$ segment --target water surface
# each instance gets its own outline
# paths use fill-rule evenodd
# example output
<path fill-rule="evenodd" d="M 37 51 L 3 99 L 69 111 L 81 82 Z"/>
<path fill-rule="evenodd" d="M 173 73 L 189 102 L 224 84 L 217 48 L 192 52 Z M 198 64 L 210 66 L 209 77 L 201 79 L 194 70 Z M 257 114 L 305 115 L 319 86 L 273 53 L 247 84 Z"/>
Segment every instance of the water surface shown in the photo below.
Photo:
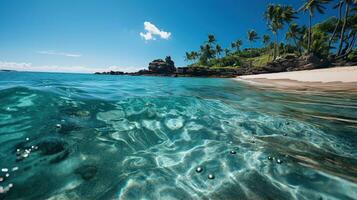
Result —
<path fill-rule="evenodd" d="M 0 76 L 0 193 L 0 199 L 168 199 L 327 199 L 357 199 L 357 95 L 344 93 L 302 92 L 280 92 L 255 87 L 229 79 L 182 78 L 110 76 L 67 74 L 2 72 Z"/>

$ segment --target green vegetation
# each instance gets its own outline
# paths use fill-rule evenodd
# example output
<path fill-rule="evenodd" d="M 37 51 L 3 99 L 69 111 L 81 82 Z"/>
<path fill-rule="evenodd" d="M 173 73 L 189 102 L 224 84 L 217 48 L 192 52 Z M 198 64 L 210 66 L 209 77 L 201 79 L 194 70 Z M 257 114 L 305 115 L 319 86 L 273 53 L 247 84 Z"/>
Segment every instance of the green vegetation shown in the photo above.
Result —
<path fill-rule="evenodd" d="M 269 62 L 273 61 L 282 57 L 297 57 L 305 55 L 313 55 L 319 58 L 334 62 L 342 60 L 345 61 L 357 61 L 357 52 L 356 48 L 357 32 L 357 0 L 339 0 L 335 6 L 332 0 L 306 0 L 298 10 L 294 10 L 291 6 L 276 4 L 268 4 L 263 16 L 267 26 L 268 33 L 264 33 L 261 38 L 258 33 L 253 29 L 247 31 L 247 36 L 246 40 L 249 45 L 249 48 L 242 49 L 243 41 L 239 39 L 232 42 L 228 47 L 222 48 L 214 35 L 209 34 L 206 42 L 201 45 L 199 51 L 186 52 L 185 59 L 192 66 L 225 67 L 236 67 L 245 66 L 257 68 L 264 66 Z M 338 16 L 332 17 L 316 24 L 312 23 L 313 19 L 316 14 L 323 14 L 327 6 L 333 6 L 333 8 L 338 10 Z M 298 25 L 294 20 L 297 19 L 297 12 L 307 13 L 309 18 L 308 27 Z M 284 41 L 279 41 L 283 30 L 287 30 L 285 33 Z M 254 44 L 259 40 L 262 46 L 258 48 L 253 48 Z"/>

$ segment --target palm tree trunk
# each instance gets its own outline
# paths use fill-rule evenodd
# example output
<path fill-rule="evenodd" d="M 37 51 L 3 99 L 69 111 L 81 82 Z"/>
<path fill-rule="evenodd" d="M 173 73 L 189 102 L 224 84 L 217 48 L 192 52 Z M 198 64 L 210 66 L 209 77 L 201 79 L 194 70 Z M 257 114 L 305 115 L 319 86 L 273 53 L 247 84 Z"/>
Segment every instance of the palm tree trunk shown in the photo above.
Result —
<path fill-rule="evenodd" d="M 356 34 L 355 32 L 352 37 L 352 39 L 351 43 L 348 44 L 346 48 L 346 51 L 344 51 L 344 54 L 337 57 L 335 58 L 337 59 L 344 58 L 348 56 L 352 51 L 356 40 L 357 39 Z"/>
<path fill-rule="evenodd" d="M 344 4 L 340 3 L 339 4 L 338 19 L 338 21 L 336 25 L 332 35 L 329 41 L 329 50 L 331 49 L 331 45 L 334 38 L 336 36 L 337 30 L 339 26 L 341 21 L 342 11 L 342 5 Z"/>
<path fill-rule="evenodd" d="M 278 40 L 278 33 L 276 33 L 275 36 L 275 41 L 276 39 L 275 46 L 275 58 L 274 59 L 276 59 L 276 57 L 277 57 L 279 53 Z"/>
<path fill-rule="evenodd" d="M 302 53 L 301 52 L 301 48 L 299 46 L 295 37 L 293 37 L 293 40 L 297 49 L 298 49 L 299 55 L 300 57 Z"/>
<path fill-rule="evenodd" d="M 344 37 L 346 25 L 347 23 L 347 18 L 349 14 L 349 10 L 350 4 L 346 2 L 346 7 L 345 16 L 343 24 L 341 31 L 340 38 L 340 42 L 338 51 L 337 56 L 341 56 L 340 55 L 342 51 Z"/>
<path fill-rule="evenodd" d="M 309 54 L 311 50 L 311 46 L 312 32 L 312 16 L 310 13 L 309 18 L 309 26 L 308 41 L 308 52 Z"/>
<path fill-rule="evenodd" d="M 252 42 L 250 40 L 250 51 L 252 55 Z"/>

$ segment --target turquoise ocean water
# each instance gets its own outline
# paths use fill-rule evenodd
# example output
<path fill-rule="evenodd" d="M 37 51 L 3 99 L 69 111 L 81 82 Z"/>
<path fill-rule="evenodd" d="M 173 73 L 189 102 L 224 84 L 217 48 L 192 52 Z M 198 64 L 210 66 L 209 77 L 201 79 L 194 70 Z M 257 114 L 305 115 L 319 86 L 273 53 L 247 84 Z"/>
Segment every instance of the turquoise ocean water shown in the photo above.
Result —
<path fill-rule="evenodd" d="M 357 199 L 357 95 L 343 93 L 305 92 L 282 92 L 259 88 L 229 79 L 141 77 L 43 73 L 3 72 L 0 77 L 0 199 L 90 199 L 263 199 L 307 199 Z"/>

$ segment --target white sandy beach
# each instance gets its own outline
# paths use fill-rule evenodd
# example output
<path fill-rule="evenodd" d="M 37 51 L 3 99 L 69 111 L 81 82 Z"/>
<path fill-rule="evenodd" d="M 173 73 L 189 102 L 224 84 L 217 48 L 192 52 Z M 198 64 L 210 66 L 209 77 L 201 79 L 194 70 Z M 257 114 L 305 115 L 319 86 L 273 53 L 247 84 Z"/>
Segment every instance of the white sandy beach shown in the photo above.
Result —
<path fill-rule="evenodd" d="M 341 91 L 357 91 L 357 66 L 353 66 L 349 67 L 337 67 L 322 69 L 310 70 L 287 72 L 275 73 L 252 75 L 240 76 L 235 79 L 237 80 L 244 81 L 252 84 L 256 84 L 279 88 L 290 89 L 299 89 L 303 90 L 310 89 L 336 90 Z"/>

